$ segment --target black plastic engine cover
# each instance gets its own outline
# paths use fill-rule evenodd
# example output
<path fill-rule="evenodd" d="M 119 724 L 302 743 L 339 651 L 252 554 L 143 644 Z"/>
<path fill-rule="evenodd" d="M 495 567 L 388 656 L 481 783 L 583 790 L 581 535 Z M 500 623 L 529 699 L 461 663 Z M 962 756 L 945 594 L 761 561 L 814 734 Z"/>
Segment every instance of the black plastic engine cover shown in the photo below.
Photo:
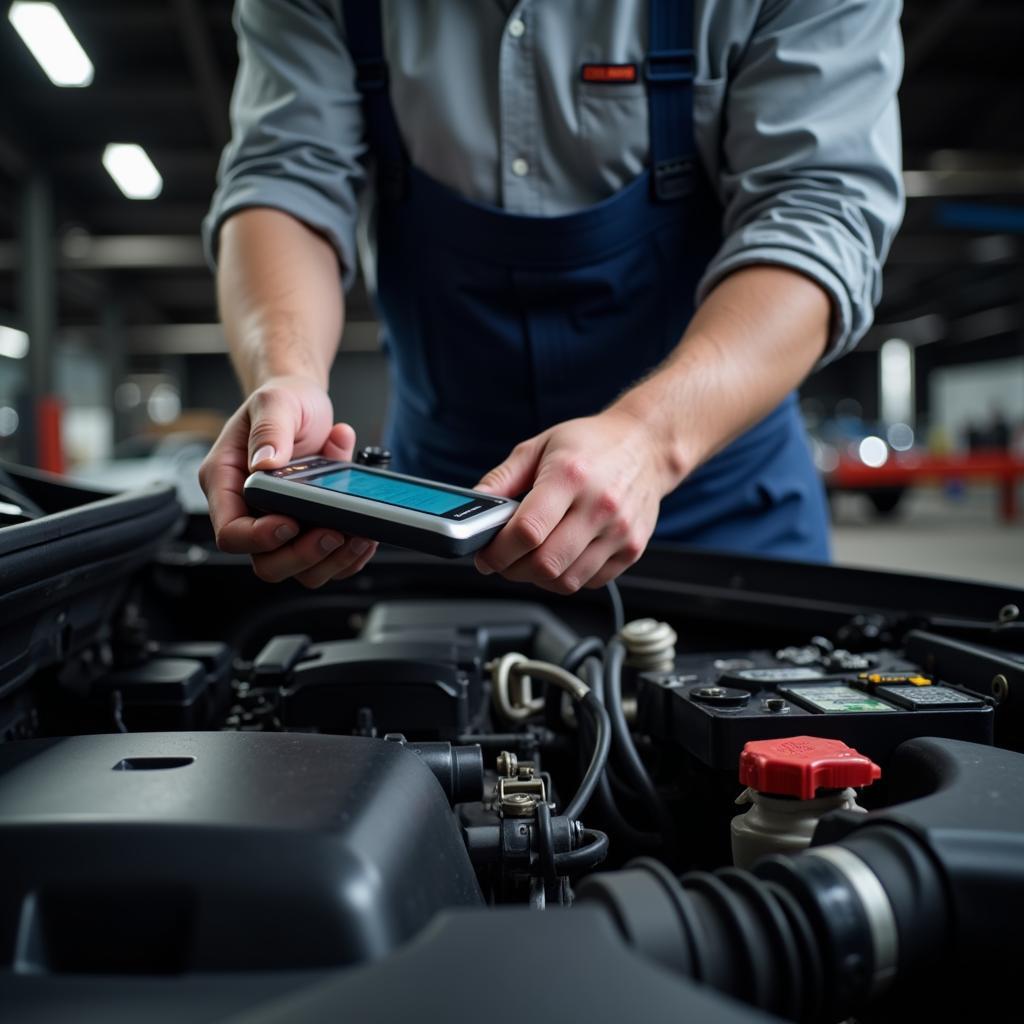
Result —
<path fill-rule="evenodd" d="M 352 733 L 360 725 L 359 712 L 367 708 L 379 735 L 398 731 L 419 739 L 453 739 L 467 730 L 480 701 L 479 670 L 465 670 L 474 663 L 475 649 L 444 642 L 389 640 L 377 642 L 350 640 L 311 645 L 290 674 L 280 696 L 279 715 L 284 726 L 316 728 L 320 732 Z"/>
<path fill-rule="evenodd" d="M 24 972 L 149 973 L 342 965 L 384 954 L 419 931 L 441 908 L 481 904 L 481 894 L 451 809 L 436 778 L 415 754 L 394 743 L 350 737 L 261 733 L 156 733 L 90 736 L 11 743 L 0 749 L 0 961 Z"/>

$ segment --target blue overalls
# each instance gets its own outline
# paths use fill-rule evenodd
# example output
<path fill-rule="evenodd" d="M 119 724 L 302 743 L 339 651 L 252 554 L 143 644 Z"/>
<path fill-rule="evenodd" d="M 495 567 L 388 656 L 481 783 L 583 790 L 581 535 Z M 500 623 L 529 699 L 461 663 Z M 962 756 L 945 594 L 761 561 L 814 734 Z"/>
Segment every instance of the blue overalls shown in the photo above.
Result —
<path fill-rule="evenodd" d="M 377 166 L 377 302 L 391 359 L 392 401 L 385 440 L 396 470 L 469 486 L 504 459 L 516 444 L 564 420 L 598 413 L 674 349 L 693 313 L 695 286 L 720 242 L 721 210 L 698 165 L 693 134 L 692 3 L 682 0 L 650 0 L 649 52 L 644 64 L 650 115 L 650 169 L 609 199 L 572 214 L 548 218 L 522 216 L 463 198 L 411 164 L 403 148 L 388 91 L 379 0 L 349 0 L 342 5 L 371 147 Z M 774 411 L 696 471 L 662 501 L 655 537 L 716 549 L 816 560 L 830 557 L 824 490 L 810 458 L 794 394 Z"/>

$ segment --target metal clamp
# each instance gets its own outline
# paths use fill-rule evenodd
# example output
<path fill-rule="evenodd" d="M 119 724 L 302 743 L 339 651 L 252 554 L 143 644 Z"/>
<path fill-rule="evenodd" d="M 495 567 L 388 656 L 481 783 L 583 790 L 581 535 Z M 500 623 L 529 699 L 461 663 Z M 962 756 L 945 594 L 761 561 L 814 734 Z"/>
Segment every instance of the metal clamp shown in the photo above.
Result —
<path fill-rule="evenodd" d="M 501 817 L 531 817 L 535 815 L 538 804 L 547 802 L 546 786 L 543 779 L 537 776 L 535 764 L 531 762 L 520 762 L 512 752 L 502 751 L 499 755 L 497 762 L 499 775 L 496 794 L 496 809 Z"/>

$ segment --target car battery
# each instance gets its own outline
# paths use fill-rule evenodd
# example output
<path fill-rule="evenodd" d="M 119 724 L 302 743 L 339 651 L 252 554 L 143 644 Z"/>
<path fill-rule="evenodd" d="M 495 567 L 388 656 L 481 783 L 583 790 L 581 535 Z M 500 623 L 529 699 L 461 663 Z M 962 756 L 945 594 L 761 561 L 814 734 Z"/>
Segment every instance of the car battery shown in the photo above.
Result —
<path fill-rule="evenodd" d="M 724 655 L 688 655 L 677 659 L 673 672 L 647 672 L 637 676 L 638 720 L 642 732 L 682 748 L 705 767 L 734 773 L 745 743 L 803 734 L 842 740 L 884 766 L 901 742 L 926 735 L 992 744 L 995 702 L 974 693 L 947 685 L 908 662 L 883 655 L 876 659 L 887 663 L 860 671 L 833 672 L 809 665 L 794 665 L 763 651 Z"/>

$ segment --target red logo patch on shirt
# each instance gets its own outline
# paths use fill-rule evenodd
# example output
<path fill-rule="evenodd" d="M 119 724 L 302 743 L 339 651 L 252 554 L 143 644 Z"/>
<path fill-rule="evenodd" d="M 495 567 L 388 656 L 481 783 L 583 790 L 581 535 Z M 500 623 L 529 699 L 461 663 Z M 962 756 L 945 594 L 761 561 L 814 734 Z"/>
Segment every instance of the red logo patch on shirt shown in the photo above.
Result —
<path fill-rule="evenodd" d="M 587 82 L 605 84 L 620 84 L 633 83 L 638 80 L 638 69 L 636 64 L 582 64 L 581 69 L 581 80 Z"/>

